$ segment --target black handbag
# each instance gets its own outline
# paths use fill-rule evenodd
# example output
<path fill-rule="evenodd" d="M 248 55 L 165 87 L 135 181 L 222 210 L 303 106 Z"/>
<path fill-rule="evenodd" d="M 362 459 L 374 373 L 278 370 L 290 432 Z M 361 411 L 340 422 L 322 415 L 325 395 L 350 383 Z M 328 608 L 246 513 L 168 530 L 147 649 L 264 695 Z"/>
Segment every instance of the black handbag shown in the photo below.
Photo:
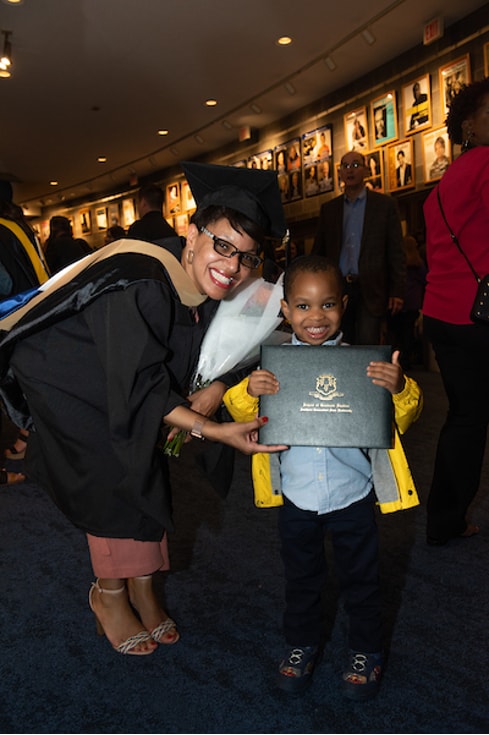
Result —
<path fill-rule="evenodd" d="M 478 284 L 477 292 L 471 309 L 470 316 L 471 320 L 475 322 L 481 322 L 489 324 L 489 273 L 481 278 L 475 270 L 468 257 L 461 247 L 457 237 L 451 228 L 446 218 L 442 205 L 438 187 L 437 192 L 438 201 L 441 213 L 445 223 L 448 229 L 452 240 L 466 261 Z"/>

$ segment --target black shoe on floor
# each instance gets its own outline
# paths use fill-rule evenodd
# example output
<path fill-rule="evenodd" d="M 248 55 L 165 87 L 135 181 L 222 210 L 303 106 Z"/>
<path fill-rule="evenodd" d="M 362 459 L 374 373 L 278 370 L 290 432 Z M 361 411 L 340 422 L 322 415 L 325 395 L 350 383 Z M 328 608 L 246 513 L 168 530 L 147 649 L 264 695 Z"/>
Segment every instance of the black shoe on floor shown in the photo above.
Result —
<path fill-rule="evenodd" d="M 319 646 L 295 646 L 287 649 L 286 653 L 280 665 L 276 681 L 276 685 L 284 691 L 294 694 L 303 692 L 311 682 L 314 669 L 317 662 Z"/>
<path fill-rule="evenodd" d="M 360 701 L 371 699 L 377 695 L 380 685 L 383 658 L 381 653 L 365 654 L 360 652 L 350 651 L 349 663 L 347 669 L 343 672 L 342 679 L 342 691 L 345 696 L 350 699 Z"/>

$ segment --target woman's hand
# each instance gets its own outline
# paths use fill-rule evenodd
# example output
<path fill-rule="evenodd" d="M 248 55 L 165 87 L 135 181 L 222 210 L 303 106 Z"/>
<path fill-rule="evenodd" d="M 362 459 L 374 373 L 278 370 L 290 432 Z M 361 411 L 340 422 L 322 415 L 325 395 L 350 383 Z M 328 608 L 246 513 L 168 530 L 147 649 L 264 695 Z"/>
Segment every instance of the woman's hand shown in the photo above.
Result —
<path fill-rule="evenodd" d="M 400 393 L 404 388 L 405 384 L 405 380 L 402 368 L 399 363 L 399 357 L 400 353 L 398 350 L 393 353 L 391 363 L 385 362 L 370 362 L 367 368 L 367 375 L 372 378 L 372 382 L 385 388 L 392 394 Z"/>
<path fill-rule="evenodd" d="M 267 417 L 261 417 L 249 422 L 227 422 L 220 424 L 213 422 L 207 422 L 204 426 L 204 433 L 207 438 L 227 444 L 247 455 L 258 453 L 271 453 L 288 449 L 288 445 L 265 445 L 259 443 L 259 428 L 269 421 Z"/>

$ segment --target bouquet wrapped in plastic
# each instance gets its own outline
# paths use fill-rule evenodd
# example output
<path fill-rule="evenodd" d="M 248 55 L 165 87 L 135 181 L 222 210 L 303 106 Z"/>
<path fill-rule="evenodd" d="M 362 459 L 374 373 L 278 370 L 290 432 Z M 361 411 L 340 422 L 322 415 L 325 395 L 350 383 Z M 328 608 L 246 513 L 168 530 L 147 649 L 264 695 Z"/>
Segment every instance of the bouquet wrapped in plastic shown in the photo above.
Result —
<path fill-rule="evenodd" d="M 229 298 L 222 300 L 202 342 L 199 359 L 192 386 L 192 392 L 201 389 L 234 368 L 250 364 L 259 357 L 260 345 L 269 338 L 283 320 L 280 314 L 280 301 L 283 296 L 283 274 L 276 283 L 270 283 L 261 278 L 254 279 L 237 288 Z M 187 435 L 186 431 L 180 431 L 171 439 L 167 440 L 164 449 L 165 455 L 178 456 Z"/>

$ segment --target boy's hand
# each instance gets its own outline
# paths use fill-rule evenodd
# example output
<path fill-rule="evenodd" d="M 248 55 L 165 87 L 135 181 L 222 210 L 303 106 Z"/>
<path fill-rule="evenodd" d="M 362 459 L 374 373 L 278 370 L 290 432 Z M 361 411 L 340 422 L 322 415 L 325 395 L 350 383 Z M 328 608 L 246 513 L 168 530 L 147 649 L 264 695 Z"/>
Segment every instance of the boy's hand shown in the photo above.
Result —
<path fill-rule="evenodd" d="M 247 390 L 250 395 L 254 397 L 258 397 L 261 395 L 271 395 L 277 393 L 279 390 L 279 382 L 273 373 L 264 369 L 260 369 L 252 372 L 249 377 L 248 387 Z"/>
<path fill-rule="evenodd" d="M 404 388 L 405 384 L 405 380 L 403 372 L 399 362 L 400 351 L 395 351 L 392 356 L 392 362 L 370 362 L 367 368 L 367 375 L 372 378 L 372 382 L 385 388 L 392 394 L 400 393 Z"/>

